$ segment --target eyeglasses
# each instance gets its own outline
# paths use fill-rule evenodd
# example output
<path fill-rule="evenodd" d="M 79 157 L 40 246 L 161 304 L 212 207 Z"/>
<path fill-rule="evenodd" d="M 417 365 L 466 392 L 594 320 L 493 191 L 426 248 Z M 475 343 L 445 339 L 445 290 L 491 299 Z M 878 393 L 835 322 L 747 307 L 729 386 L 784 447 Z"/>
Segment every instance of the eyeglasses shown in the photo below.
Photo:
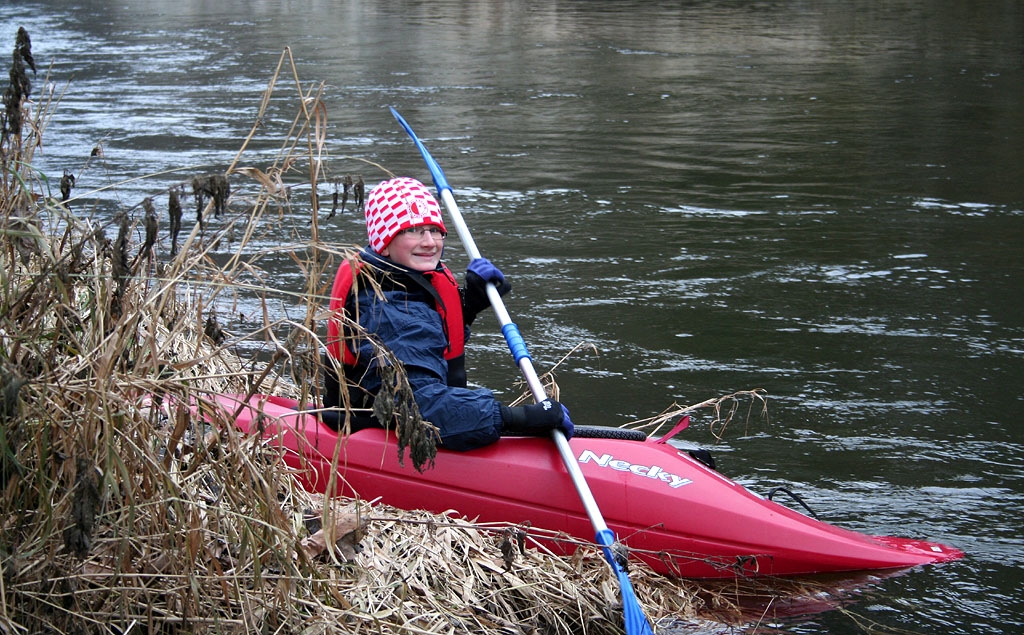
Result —
<path fill-rule="evenodd" d="M 421 240 L 428 232 L 434 240 L 443 240 L 446 236 L 446 232 L 436 226 L 430 225 L 428 226 L 423 226 L 407 228 L 399 231 L 397 235 L 404 236 L 410 236 Z"/>

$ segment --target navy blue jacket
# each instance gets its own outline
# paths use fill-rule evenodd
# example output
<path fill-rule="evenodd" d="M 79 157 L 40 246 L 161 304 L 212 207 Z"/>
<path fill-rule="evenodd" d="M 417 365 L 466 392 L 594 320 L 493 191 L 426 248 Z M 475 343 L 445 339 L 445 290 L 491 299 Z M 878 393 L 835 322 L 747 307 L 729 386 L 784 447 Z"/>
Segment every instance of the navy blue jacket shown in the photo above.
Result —
<path fill-rule="evenodd" d="M 434 297 L 425 286 L 415 280 L 416 273 L 366 248 L 359 255 L 368 266 L 362 270 L 372 272 L 380 285 L 383 298 L 379 297 L 370 284 L 358 285 L 358 292 L 346 299 L 346 309 L 350 316 L 358 316 L 358 323 L 394 354 L 403 364 L 421 416 L 439 428 L 442 447 L 455 450 L 469 450 L 492 443 L 499 438 L 502 424 L 500 405 L 490 390 L 468 388 L 449 385 L 448 363 L 444 356 L 447 342 L 441 317 L 434 304 Z M 359 342 L 358 367 L 345 369 L 350 381 L 357 381 L 360 387 L 371 395 L 376 395 L 381 385 L 373 343 L 364 339 Z M 332 400 L 329 386 L 325 393 L 325 406 L 338 405 L 336 396 Z"/>

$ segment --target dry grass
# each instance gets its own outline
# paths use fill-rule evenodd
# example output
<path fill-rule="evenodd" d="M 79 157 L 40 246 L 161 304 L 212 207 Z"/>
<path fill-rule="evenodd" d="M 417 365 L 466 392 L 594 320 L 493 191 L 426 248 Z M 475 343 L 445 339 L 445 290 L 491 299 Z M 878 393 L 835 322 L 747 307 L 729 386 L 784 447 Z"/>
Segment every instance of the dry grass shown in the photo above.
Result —
<path fill-rule="evenodd" d="M 56 101 L 18 102 L 20 130 L 5 130 L 1 148 L 0 237 L 0 492 L 4 512 L 0 527 L 0 633 L 258 632 L 269 633 L 621 633 L 618 585 L 596 548 L 583 548 L 571 559 L 554 557 L 539 547 L 519 551 L 512 540 L 517 528 L 478 525 L 449 515 L 436 516 L 307 493 L 268 443 L 240 433 L 229 421 L 209 426 L 183 406 L 216 392 L 262 392 L 315 400 L 321 366 L 318 322 L 325 317 L 325 281 L 345 252 L 318 240 L 319 202 L 312 195 L 306 236 L 283 245 L 280 211 L 289 204 L 287 175 L 314 183 L 324 180 L 325 109 L 320 98 L 323 86 L 304 87 L 286 49 L 264 95 L 260 119 L 286 67 L 292 69 L 297 113 L 272 166 L 244 166 L 245 150 L 262 128 L 256 125 L 227 169 L 153 194 L 168 203 L 171 239 L 158 240 L 154 198 L 118 212 L 107 226 L 77 217 L 69 210 L 71 181 L 58 201 L 29 166 Z M 669 581 L 639 566 L 633 572 L 636 591 L 649 617 L 687 620 L 704 608 L 739 618 L 736 589 L 708 594 L 690 583 Z M 302 289 L 276 289 L 259 265 L 269 245 L 293 258 L 307 281 Z M 224 327 L 217 316 L 240 295 L 262 300 L 262 315 Z M 272 319 L 268 303 L 283 298 L 302 309 L 303 320 Z M 183 228 L 181 205 L 190 182 L 202 221 Z"/>

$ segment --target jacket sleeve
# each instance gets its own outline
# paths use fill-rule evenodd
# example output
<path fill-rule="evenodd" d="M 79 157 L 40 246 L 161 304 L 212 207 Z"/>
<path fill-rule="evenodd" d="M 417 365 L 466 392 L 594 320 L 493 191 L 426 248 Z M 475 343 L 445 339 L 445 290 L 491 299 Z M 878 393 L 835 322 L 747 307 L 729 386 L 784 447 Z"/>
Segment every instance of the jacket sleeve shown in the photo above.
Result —
<path fill-rule="evenodd" d="M 447 385 L 447 363 L 443 356 L 445 342 L 440 315 L 431 307 L 421 302 L 411 301 L 397 294 L 384 303 L 377 299 L 372 306 L 360 306 L 360 320 L 368 331 L 374 334 L 404 365 L 418 407 L 423 418 L 438 427 L 442 446 L 448 449 L 463 451 L 483 446 L 495 441 L 500 437 L 501 423 L 500 405 L 489 390 L 451 387 Z M 374 392 L 380 387 L 380 378 L 371 365 L 364 387 Z M 360 347 L 360 359 L 374 359 L 373 344 L 364 341 Z"/>

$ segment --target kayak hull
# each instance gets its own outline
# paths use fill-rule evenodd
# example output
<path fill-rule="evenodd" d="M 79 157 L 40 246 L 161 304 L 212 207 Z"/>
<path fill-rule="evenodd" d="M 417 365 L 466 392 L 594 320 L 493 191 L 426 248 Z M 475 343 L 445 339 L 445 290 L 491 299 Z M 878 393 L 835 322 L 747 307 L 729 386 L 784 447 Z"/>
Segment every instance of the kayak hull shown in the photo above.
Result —
<path fill-rule="evenodd" d="M 690 578 L 717 578 L 755 575 L 776 576 L 900 568 L 950 561 L 962 557 L 962 551 L 938 543 L 902 538 L 869 536 L 815 520 L 755 494 L 667 443 L 574 437 L 569 444 L 609 527 L 630 550 L 630 558 L 642 560 L 661 574 Z M 395 436 L 382 429 L 368 429 L 340 436 L 312 415 L 299 411 L 294 400 L 267 396 L 217 395 L 216 402 L 241 430 L 249 431 L 260 414 L 263 433 L 284 447 L 286 462 L 298 469 L 304 488 L 380 502 L 402 509 L 421 509 L 436 513 L 452 511 L 480 522 L 521 523 L 591 542 L 595 534 L 555 445 L 550 439 L 509 437 L 471 452 L 438 451 L 434 467 L 420 473 L 399 461 Z M 572 541 L 558 541 L 549 546 L 566 553 L 573 549 Z"/>

